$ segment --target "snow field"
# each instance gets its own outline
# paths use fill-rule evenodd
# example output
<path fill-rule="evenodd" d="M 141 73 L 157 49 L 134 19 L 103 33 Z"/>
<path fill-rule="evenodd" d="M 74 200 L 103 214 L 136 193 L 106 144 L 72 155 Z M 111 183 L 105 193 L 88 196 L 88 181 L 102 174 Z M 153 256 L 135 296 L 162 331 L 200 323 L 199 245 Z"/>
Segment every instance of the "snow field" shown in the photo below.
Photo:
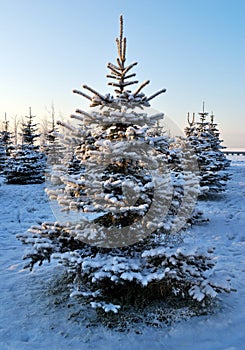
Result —
<path fill-rule="evenodd" d="M 209 218 L 210 222 L 194 226 L 187 233 L 189 241 L 195 241 L 195 246 L 215 246 L 215 255 L 217 259 L 216 269 L 230 277 L 232 286 L 237 291 L 230 294 L 220 296 L 216 308 L 209 314 L 184 320 L 178 318 L 178 322 L 156 328 L 140 323 L 135 333 L 135 326 L 131 331 L 124 333 L 109 329 L 101 325 L 96 325 L 96 311 L 90 310 L 87 315 L 84 309 L 79 313 L 79 307 L 73 299 L 67 299 L 60 280 L 63 275 L 63 267 L 59 266 L 52 262 L 43 266 L 34 268 L 33 273 L 23 269 L 25 262 L 21 261 L 25 248 L 16 238 L 16 234 L 23 232 L 37 222 L 50 221 L 55 221 L 44 191 L 44 185 L 0 185 L 0 235 L 1 239 L 0 252 L 1 275 L 0 294 L 1 307 L 0 312 L 0 350 L 48 349 L 52 350 L 109 349 L 133 349 L 174 350 L 178 349 L 213 350 L 244 350 L 245 339 L 243 327 L 245 319 L 244 297 L 245 291 L 244 265 L 245 219 L 245 157 L 234 157 L 230 170 L 232 177 L 228 184 L 227 191 L 207 201 L 202 201 L 198 204 Z"/>

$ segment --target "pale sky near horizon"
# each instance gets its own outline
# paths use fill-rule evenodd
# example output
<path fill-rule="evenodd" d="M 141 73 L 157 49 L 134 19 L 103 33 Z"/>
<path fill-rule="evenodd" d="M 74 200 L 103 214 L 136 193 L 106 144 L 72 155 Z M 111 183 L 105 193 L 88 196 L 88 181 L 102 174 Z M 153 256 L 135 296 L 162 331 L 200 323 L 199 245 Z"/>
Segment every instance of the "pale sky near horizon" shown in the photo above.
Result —
<path fill-rule="evenodd" d="M 119 31 L 119 15 L 124 14 L 124 32 L 128 42 L 127 53 L 127 63 L 138 62 L 134 70 L 140 82 L 150 78 L 151 83 L 143 90 L 148 96 L 162 88 L 166 88 L 167 92 L 152 100 L 152 107 L 163 112 L 182 130 L 186 125 L 186 112 L 199 112 L 202 108 L 202 101 L 205 101 L 206 111 L 214 113 L 225 145 L 229 147 L 245 147 L 245 4 L 245 0 L 95 0 L 0 0 L 0 43 L 1 47 L 0 62 L 0 123 L 4 118 L 5 111 L 10 121 L 14 116 L 21 117 L 28 114 L 29 106 L 39 119 L 47 117 L 52 103 L 54 103 L 57 119 L 61 116 L 65 119 L 79 107 L 86 110 L 89 106 L 88 101 L 72 93 L 72 89 L 80 89 L 84 83 L 103 93 L 114 92 L 107 84 L 107 80 L 105 76 L 108 72 L 106 66 L 109 61 L 114 63 L 117 55 L 115 41 Z"/>

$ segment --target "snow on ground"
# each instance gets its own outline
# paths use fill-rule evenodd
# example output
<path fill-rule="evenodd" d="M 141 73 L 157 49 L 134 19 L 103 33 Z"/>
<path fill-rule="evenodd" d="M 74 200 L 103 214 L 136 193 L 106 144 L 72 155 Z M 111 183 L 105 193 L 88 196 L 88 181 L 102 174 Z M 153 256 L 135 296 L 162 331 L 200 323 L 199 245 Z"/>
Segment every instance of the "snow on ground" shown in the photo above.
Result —
<path fill-rule="evenodd" d="M 123 333 L 100 326 L 89 327 L 86 321 L 87 315 L 80 316 L 79 320 L 74 316 L 77 311 L 77 305 L 71 301 L 62 302 L 62 285 L 57 282 L 62 273 L 62 268 L 51 263 L 41 267 L 36 267 L 32 273 L 23 269 L 24 263 L 22 259 L 25 247 L 16 239 L 15 235 L 26 230 L 38 221 L 55 220 L 44 192 L 44 185 L 0 185 L 0 269 L 1 273 L 0 296 L 0 350 L 37 350 L 48 349 L 52 350 L 121 349 L 186 350 L 240 350 L 245 349 L 245 337 L 244 332 L 245 310 L 244 246 L 245 238 L 245 156 L 232 156 L 233 161 L 230 169 L 232 176 L 226 193 L 210 200 L 201 202 L 200 205 L 210 219 L 208 223 L 192 227 L 188 234 L 190 238 L 199 246 L 205 245 L 217 247 L 215 251 L 218 260 L 217 269 L 223 271 L 230 276 L 232 285 L 237 291 L 227 295 L 222 295 L 217 307 L 212 314 L 191 318 L 156 329 L 150 326 L 142 325 L 139 334 L 134 331 Z M 55 283 L 56 293 L 52 292 Z M 93 313 L 88 317 L 93 318 Z"/>

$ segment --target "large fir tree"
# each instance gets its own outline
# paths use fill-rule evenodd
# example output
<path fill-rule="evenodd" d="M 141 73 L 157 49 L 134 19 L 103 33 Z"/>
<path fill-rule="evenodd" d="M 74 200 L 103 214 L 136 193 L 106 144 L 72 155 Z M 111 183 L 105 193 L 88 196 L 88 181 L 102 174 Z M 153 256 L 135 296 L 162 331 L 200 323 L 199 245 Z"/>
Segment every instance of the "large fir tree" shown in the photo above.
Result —
<path fill-rule="evenodd" d="M 87 112 L 79 109 L 71 117 L 78 124 L 58 123 L 64 127 L 62 139 L 69 149 L 67 153 L 74 155 L 78 164 L 71 169 L 67 160 L 55 166 L 49 177 L 50 187 L 47 192 L 51 200 L 58 202 L 65 215 L 59 213 L 59 222 L 34 226 L 26 233 L 18 236 L 23 243 L 31 244 L 31 249 L 24 258 L 29 260 L 28 267 L 33 268 L 34 264 L 56 257 L 65 265 L 73 278 L 72 295 L 82 297 L 94 308 L 100 308 L 107 312 L 117 312 L 121 307 L 141 300 L 143 304 L 153 299 L 165 299 L 172 296 L 185 300 L 193 299 L 199 302 L 212 298 L 219 292 L 230 288 L 219 285 L 205 273 L 215 265 L 210 254 L 184 244 L 178 231 L 184 226 L 193 209 L 199 191 L 194 156 L 187 144 L 180 144 L 184 140 L 179 140 L 179 147 L 171 149 L 169 137 L 158 135 L 155 128 L 157 121 L 163 118 L 163 113 L 152 114 L 148 108 L 152 99 L 165 91 L 165 88 L 148 97 L 141 91 L 149 83 L 148 79 L 132 92 L 128 87 L 137 83 L 131 70 L 137 63 L 126 65 L 126 39 L 123 35 L 123 20 L 121 16 L 120 21 L 120 35 L 117 39 L 118 56 L 116 65 L 109 63 L 110 74 L 106 76 L 114 81 L 108 83 L 115 88 L 115 97 L 110 94 L 103 95 L 87 85 L 82 86 L 89 94 L 76 90 L 74 92 L 90 100 L 91 110 Z"/>

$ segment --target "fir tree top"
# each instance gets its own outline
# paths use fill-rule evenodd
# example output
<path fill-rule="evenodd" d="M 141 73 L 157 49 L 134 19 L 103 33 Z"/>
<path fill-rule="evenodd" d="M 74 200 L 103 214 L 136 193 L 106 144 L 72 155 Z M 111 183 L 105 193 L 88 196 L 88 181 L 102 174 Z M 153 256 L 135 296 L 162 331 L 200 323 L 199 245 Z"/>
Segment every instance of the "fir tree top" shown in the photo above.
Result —
<path fill-rule="evenodd" d="M 3 123 L 4 127 L 4 131 L 6 132 L 10 131 L 8 130 L 9 128 L 9 121 L 7 119 L 7 115 L 5 112 L 4 122 Z"/>
<path fill-rule="evenodd" d="M 12 143 L 12 135 L 10 131 L 9 130 L 9 121 L 7 119 L 7 114 L 5 113 L 4 121 L 3 124 L 3 128 L 0 132 L 0 145 L 4 147 L 5 147 L 6 151 L 8 152 Z"/>
<path fill-rule="evenodd" d="M 148 102 L 160 94 L 165 92 L 167 89 L 162 89 L 158 91 L 149 97 L 142 93 L 142 89 L 151 82 L 148 80 L 144 81 L 133 93 L 131 90 L 127 90 L 127 87 L 139 83 L 135 80 L 130 79 L 137 75 L 134 73 L 129 73 L 134 66 L 138 63 L 134 62 L 126 66 L 126 45 L 127 41 L 123 34 L 123 18 L 124 17 L 120 16 L 120 29 L 119 38 L 116 38 L 118 56 L 116 60 L 117 61 L 116 65 L 109 62 L 107 66 L 111 72 L 107 76 L 107 78 L 112 79 L 114 81 L 107 83 L 115 88 L 116 99 L 115 97 L 109 94 L 103 95 L 87 85 L 83 85 L 83 88 L 89 91 L 93 95 L 90 96 L 78 90 L 73 90 L 73 92 L 81 95 L 91 101 L 90 107 L 100 106 L 121 105 L 126 105 L 132 107 L 139 106 L 143 106 L 147 107 L 151 105 Z"/>
<path fill-rule="evenodd" d="M 207 116 L 208 116 L 209 113 L 207 112 L 205 112 L 205 103 L 203 100 L 203 108 L 202 112 L 200 112 L 198 113 L 200 117 L 201 124 L 204 124 L 205 121 Z"/>

